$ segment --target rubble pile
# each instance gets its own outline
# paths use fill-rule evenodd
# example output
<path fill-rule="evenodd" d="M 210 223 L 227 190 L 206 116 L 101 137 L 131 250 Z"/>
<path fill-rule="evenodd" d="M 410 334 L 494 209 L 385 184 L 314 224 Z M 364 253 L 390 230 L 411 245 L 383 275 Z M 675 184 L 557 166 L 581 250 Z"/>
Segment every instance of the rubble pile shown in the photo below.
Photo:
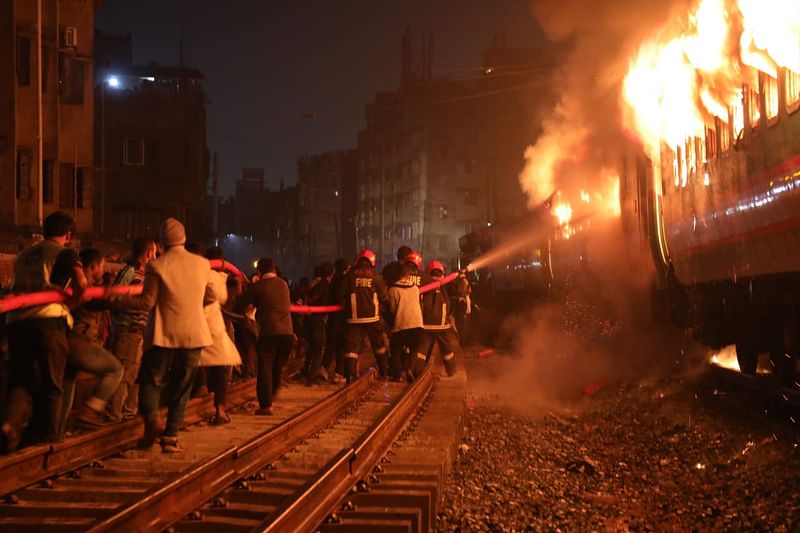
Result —
<path fill-rule="evenodd" d="M 676 377 L 651 382 L 610 384 L 569 408 L 527 414 L 503 404 L 501 395 L 481 391 L 469 402 L 463 442 L 445 494 L 445 503 L 438 517 L 438 531 L 610 530 L 615 531 L 685 530 L 788 531 L 800 529 L 800 475 L 799 433 L 791 420 L 752 406 L 752 400 L 718 392 L 706 381 L 687 383 Z M 467 361 L 468 370 L 479 361 Z"/>

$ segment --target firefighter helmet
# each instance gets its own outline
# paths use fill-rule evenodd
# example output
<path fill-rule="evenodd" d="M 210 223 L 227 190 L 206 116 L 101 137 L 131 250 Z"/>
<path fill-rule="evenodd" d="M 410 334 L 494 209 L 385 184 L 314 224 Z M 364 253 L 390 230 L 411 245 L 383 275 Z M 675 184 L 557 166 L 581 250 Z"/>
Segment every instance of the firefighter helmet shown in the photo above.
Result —
<path fill-rule="evenodd" d="M 417 251 L 413 251 L 407 255 L 405 259 L 405 263 L 409 263 L 415 265 L 418 271 L 422 271 L 422 263 L 423 261 L 421 253 Z"/>
<path fill-rule="evenodd" d="M 357 259 L 365 259 L 369 262 L 372 267 L 376 267 L 376 254 L 372 250 L 368 249 L 363 249 L 359 254 Z"/>
<path fill-rule="evenodd" d="M 427 266 L 427 269 L 428 273 L 432 273 L 434 270 L 438 270 L 442 272 L 443 275 L 445 273 L 445 269 L 444 265 L 440 262 L 436 260 L 432 260 Z"/>

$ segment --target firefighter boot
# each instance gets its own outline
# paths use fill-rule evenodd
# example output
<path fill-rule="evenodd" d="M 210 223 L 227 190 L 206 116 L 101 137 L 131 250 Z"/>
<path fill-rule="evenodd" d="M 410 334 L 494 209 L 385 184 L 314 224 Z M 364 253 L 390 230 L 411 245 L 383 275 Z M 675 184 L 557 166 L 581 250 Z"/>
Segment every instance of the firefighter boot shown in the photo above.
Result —
<path fill-rule="evenodd" d="M 344 362 L 344 368 L 345 372 L 344 376 L 348 384 L 352 383 L 356 379 L 357 367 L 357 359 L 353 358 L 346 358 Z"/>

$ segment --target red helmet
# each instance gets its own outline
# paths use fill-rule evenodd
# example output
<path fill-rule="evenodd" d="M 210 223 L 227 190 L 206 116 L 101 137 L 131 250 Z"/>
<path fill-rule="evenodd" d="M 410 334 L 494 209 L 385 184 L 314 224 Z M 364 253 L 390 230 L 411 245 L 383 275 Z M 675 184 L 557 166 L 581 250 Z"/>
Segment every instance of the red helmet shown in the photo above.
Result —
<path fill-rule="evenodd" d="M 432 273 L 435 270 L 440 270 L 443 274 L 445 273 L 445 269 L 444 265 L 440 262 L 436 260 L 432 260 L 427 266 L 427 269 L 428 273 Z"/>
<path fill-rule="evenodd" d="M 416 266 L 418 271 L 422 271 L 422 263 L 423 261 L 421 253 L 417 251 L 413 251 L 407 255 L 404 262 L 413 264 Z"/>
<path fill-rule="evenodd" d="M 376 259 L 377 259 L 376 255 L 372 250 L 368 249 L 364 249 L 358 254 L 357 260 L 362 258 L 368 260 L 371 266 L 374 267 L 376 266 Z"/>

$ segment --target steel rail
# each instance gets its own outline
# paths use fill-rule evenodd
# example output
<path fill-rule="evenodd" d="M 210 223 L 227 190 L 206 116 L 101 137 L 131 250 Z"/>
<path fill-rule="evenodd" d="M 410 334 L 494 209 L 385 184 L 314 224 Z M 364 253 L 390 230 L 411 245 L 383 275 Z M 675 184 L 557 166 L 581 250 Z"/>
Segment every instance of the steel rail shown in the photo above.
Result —
<path fill-rule="evenodd" d="M 106 426 L 57 443 L 31 446 L 20 451 L 0 458 L 0 496 L 14 492 L 34 483 L 75 469 L 136 445 L 143 435 L 143 422 L 141 418 L 131 420 Z M 213 394 L 190 400 L 187 406 L 184 422 L 189 425 L 198 422 L 205 418 L 203 414 L 213 409 Z M 229 403 L 233 405 L 244 403 L 254 393 L 255 379 L 249 379 L 231 385 L 228 392 Z"/>
<path fill-rule="evenodd" d="M 313 531 L 337 508 L 357 482 L 367 476 L 373 467 L 389 449 L 422 401 L 429 393 L 435 381 L 433 365 L 428 364 L 422 374 L 394 403 L 389 411 L 372 425 L 351 448 L 343 450 L 327 463 L 314 477 L 309 480 L 260 524 L 253 528 L 251 532 L 294 532 Z"/>
<path fill-rule="evenodd" d="M 352 384 L 329 396 L 279 425 L 241 445 L 228 448 L 199 467 L 195 466 L 189 467 L 176 477 L 150 490 L 139 500 L 118 510 L 111 516 L 90 527 L 91 532 L 162 530 L 181 520 L 185 516 L 225 490 L 234 483 L 254 474 L 267 466 L 294 446 L 319 431 L 348 409 L 367 393 L 374 383 L 374 372 L 369 372 Z"/>

